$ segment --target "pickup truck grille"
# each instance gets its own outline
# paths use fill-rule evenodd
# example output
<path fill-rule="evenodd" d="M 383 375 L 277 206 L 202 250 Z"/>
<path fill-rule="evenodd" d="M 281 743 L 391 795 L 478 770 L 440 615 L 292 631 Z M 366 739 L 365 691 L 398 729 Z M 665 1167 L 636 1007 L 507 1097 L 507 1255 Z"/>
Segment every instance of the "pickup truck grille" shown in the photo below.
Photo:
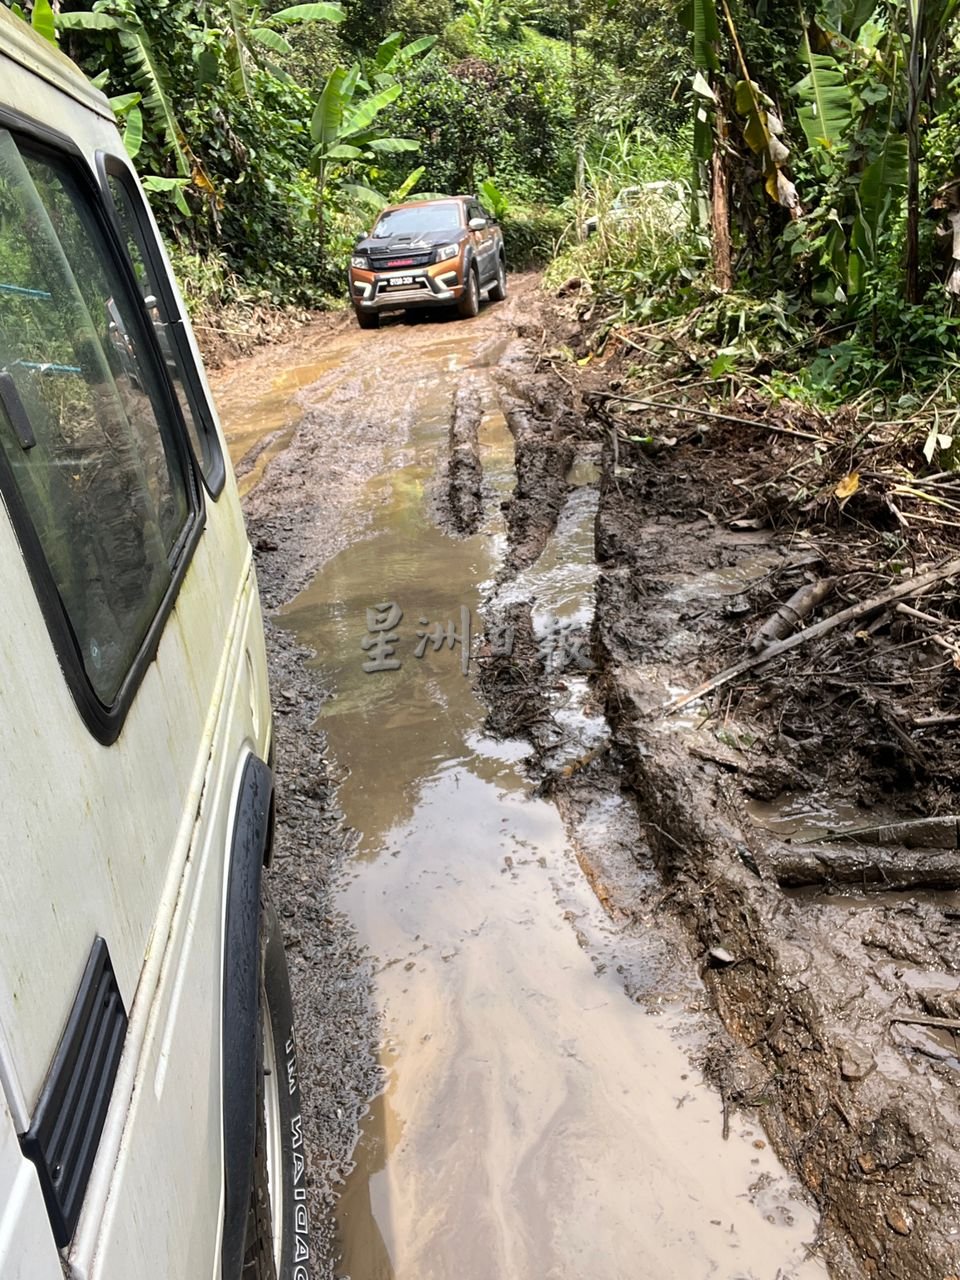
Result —
<path fill-rule="evenodd" d="M 396 250 L 391 253 L 371 253 L 371 265 L 374 270 L 396 269 L 401 270 L 407 267 L 419 267 L 430 264 L 432 257 L 432 252 L 405 253 Z"/>

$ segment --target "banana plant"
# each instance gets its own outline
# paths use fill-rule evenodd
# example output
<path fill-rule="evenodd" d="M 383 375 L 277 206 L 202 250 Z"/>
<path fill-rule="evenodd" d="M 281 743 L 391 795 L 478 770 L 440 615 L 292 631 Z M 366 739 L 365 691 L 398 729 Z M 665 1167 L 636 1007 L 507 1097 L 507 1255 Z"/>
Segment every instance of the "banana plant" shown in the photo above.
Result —
<path fill-rule="evenodd" d="M 57 43 L 55 17 L 54 11 L 49 0 L 34 0 L 28 15 L 20 4 L 15 2 L 11 6 L 12 12 L 22 20 L 28 22 L 36 33 L 55 45 Z"/>
<path fill-rule="evenodd" d="M 341 4 L 333 2 L 296 4 L 265 15 L 259 0 L 226 0 L 226 59 L 232 70 L 232 87 L 252 102 L 253 92 L 251 73 L 254 69 L 264 69 L 281 81 L 289 82 L 290 78 L 270 55 L 282 58 L 292 56 L 294 50 L 282 31 L 292 26 L 316 22 L 342 23 L 346 16 Z"/>
<path fill-rule="evenodd" d="M 740 130 L 747 147 L 759 160 L 766 193 L 773 202 L 788 210 L 792 219 L 800 215 L 800 200 L 795 186 L 785 169 L 790 150 L 783 139 L 784 129 L 772 102 L 751 75 L 728 0 L 709 0 L 691 0 L 686 19 L 692 31 L 696 71 L 693 84 L 695 107 L 694 130 L 694 219 L 702 225 L 706 220 L 707 168 L 709 164 L 710 219 L 715 281 L 723 291 L 732 286 L 732 248 L 730 234 L 730 122 L 727 115 L 740 117 Z M 740 73 L 739 79 L 722 73 L 719 58 L 721 12 Z"/>
<path fill-rule="evenodd" d="M 727 163 L 727 141 L 728 125 L 721 95 L 718 91 L 720 31 L 715 0 L 690 0 L 683 16 L 692 35 L 695 72 L 692 83 L 694 111 L 693 132 L 692 218 L 696 226 L 705 226 L 709 221 L 714 280 L 721 290 L 728 291 L 733 284 L 729 207 L 729 177 Z"/>
<path fill-rule="evenodd" d="M 488 177 L 478 184 L 478 193 L 485 208 L 489 210 L 496 219 L 502 219 L 508 211 L 510 202 L 495 184 L 492 178 Z"/>
<path fill-rule="evenodd" d="M 877 262 L 881 233 L 895 203 L 899 204 L 908 184 L 908 147 L 906 138 L 889 132 L 879 156 L 862 173 L 857 191 L 857 213 L 851 230 L 847 296 L 856 297 L 863 293 L 866 274 Z"/>
<path fill-rule="evenodd" d="M 845 136 L 854 120 L 854 99 L 843 68 L 832 54 L 814 52 L 811 45 L 809 28 L 805 21 L 802 51 L 808 70 L 807 75 L 793 87 L 792 91 L 800 100 L 798 115 L 814 163 L 821 172 L 830 173 L 836 165 Z"/>
<path fill-rule="evenodd" d="M 176 170 L 176 177 L 154 174 L 142 175 L 143 186 L 148 192 L 168 198 L 183 216 L 190 217 L 192 212 L 185 197 L 190 186 L 204 195 L 216 198 L 216 191 L 201 162 L 190 147 L 174 111 L 167 86 L 165 73 L 131 0 L 96 0 L 92 10 L 54 14 L 55 34 L 62 30 L 96 33 L 112 33 L 118 41 L 131 78 L 138 87 L 136 91 L 117 95 L 109 99 L 122 131 L 124 146 L 131 159 L 138 157 L 145 135 L 145 117 L 164 149 L 170 155 Z M 105 89 L 109 75 L 105 70 L 93 80 L 98 87 Z"/>
<path fill-rule="evenodd" d="M 379 192 L 363 184 L 344 183 L 342 189 L 344 193 L 351 196 L 360 203 L 378 212 L 389 205 L 398 204 L 407 200 L 415 189 L 425 171 L 425 166 L 421 165 L 411 171 L 403 181 L 385 196 Z M 428 194 L 417 198 L 432 198 Z"/>
<path fill-rule="evenodd" d="M 363 183 L 347 181 L 356 170 L 368 171 L 380 155 L 391 155 L 419 151 L 419 143 L 411 139 L 392 136 L 376 127 L 375 122 L 380 113 L 400 96 L 402 86 L 396 82 L 374 92 L 362 94 L 360 65 L 349 68 L 337 67 L 331 72 L 315 105 L 310 124 L 310 133 L 313 144 L 310 160 L 310 170 L 315 182 L 315 200 L 319 254 L 323 258 L 325 230 L 324 209 L 333 181 L 347 194 L 359 199 L 378 197 L 378 193 Z"/>
<path fill-rule="evenodd" d="M 56 29 L 89 33 L 112 33 L 119 42 L 131 79 L 140 93 L 143 112 L 151 123 L 163 149 L 169 154 L 179 177 L 190 180 L 197 166 L 191 163 L 193 157 L 169 97 L 164 70 L 154 51 L 132 0 L 95 0 L 92 10 L 55 14 Z"/>
<path fill-rule="evenodd" d="M 415 60 L 422 57 L 436 45 L 438 37 L 433 35 L 420 37 L 404 45 L 402 33 L 394 32 L 385 37 L 378 46 L 373 58 L 362 63 L 360 87 L 370 91 L 385 88 L 394 83 L 410 66 Z"/>

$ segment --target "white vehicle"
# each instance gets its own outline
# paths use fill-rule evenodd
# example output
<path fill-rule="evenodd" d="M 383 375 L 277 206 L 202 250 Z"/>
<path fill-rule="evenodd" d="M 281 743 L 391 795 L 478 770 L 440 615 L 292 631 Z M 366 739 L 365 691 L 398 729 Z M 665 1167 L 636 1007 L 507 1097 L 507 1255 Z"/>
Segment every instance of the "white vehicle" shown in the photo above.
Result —
<path fill-rule="evenodd" d="M 663 180 L 622 188 L 617 194 L 605 214 L 596 213 L 583 221 L 584 235 L 588 237 L 598 232 L 602 221 L 614 230 L 625 228 L 645 215 L 655 217 L 660 225 L 678 235 L 687 224 L 689 198 L 683 184 L 673 180 Z"/>
<path fill-rule="evenodd" d="M 155 224 L 124 151 L 110 108 L 70 61 L 0 5 L 0 705 L 0 775 L 3 784 L 0 958 L 0 1279 L 15 1280 L 308 1280 L 308 1237 L 298 1081 L 283 944 L 262 883 L 272 834 L 271 720 L 261 618 L 250 546 L 198 352 Z"/>

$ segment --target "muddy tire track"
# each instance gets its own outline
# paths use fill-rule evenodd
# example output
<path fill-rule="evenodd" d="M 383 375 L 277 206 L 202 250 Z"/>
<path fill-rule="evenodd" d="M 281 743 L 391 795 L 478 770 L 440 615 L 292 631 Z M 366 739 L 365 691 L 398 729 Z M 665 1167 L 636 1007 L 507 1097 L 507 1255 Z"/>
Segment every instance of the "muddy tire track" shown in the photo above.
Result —
<path fill-rule="evenodd" d="M 315 719 L 330 693 L 311 664 L 312 657 L 279 622 L 279 612 L 320 567 L 362 534 L 369 517 L 359 514 L 354 500 L 361 485 L 384 468 L 389 453 L 400 463 L 412 423 L 424 409 L 425 388 L 417 381 L 417 351 L 449 333 L 447 323 L 386 326 L 376 334 L 359 334 L 346 317 L 332 316 L 304 328 L 291 341 L 261 350 L 210 377 L 228 434 L 236 422 L 244 440 L 261 401 L 274 413 L 278 399 L 273 384 L 292 387 L 278 396 L 289 427 L 271 427 L 236 459 L 238 476 L 248 473 L 288 434 L 284 449 L 269 459 L 258 483 L 244 499 L 245 518 L 254 551 L 262 603 L 274 709 L 277 827 L 269 884 L 281 917 L 294 994 L 300 1061 L 313 1245 L 310 1280 L 334 1280 L 337 1249 L 332 1211 L 351 1166 L 361 1118 L 383 1083 L 376 1053 L 382 1025 L 370 994 L 372 967 L 351 925 L 335 905 L 335 889 L 357 837 L 345 824 L 338 800 L 339 768 Z M 513 301 L 484 311 L 469 327 L 477 342 L 479 368 L 491 364 L 515 333 L 515 316 L 534 281 L 521 278 L 513 284 Z M 479 519 L 479 498 L 475 514 L 464 503 L 464 519 Z M 472 398 L 464 408 L 466 424 L 475 410 Z"/>

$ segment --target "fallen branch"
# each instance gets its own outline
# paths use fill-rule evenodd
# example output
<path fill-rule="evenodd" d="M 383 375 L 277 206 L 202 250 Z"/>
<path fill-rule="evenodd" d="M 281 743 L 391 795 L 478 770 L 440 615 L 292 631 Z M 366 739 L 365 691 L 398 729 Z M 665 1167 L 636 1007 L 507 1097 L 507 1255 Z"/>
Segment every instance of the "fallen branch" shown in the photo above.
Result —
<path fill-rule="evenodd" d="M 773 644 L 760 653 L 745 659 L 708 680 L 689 693 L 672 700 L 663 707 L 664 714 L 671 714 L 736 678 L 782 654 L 819 637 L 848 622 L 854 621 L 887 605 L 918 595 L 931 586 L 960 573 L 960 558 L 954 558 L 939 568 L 897 584 L 884 592 L 838 612 L 806 629 Z"/>
<path fill-rule="evenodd" d="M 918 1015 L 893 1015 L 890 1019 L 891 1024 L 896 1023 L 914 1025 L 937 1027 L 960 1032 L 960 1019 Z"/>
<path fill-rule="evenodd" d="M 928 850 L 908 850 L 901 847 L 841 848 L 811 846 L 798 844 L 768 849 L 765 860 L 778 883 L 787 889 L 811 886 L 852 886 L 894 891 L 921 889 L 932 890 L 955 890 L 960 888 L 960 858 L 957 851 L 935 852 Z"/>
<path fill-rule="evenodd" d="M 709 418 L 709 419 L 771 431 L 817 442 L 823 442 L 834 445 L 840 442 L 822 433 L 814 433 L 769 422 L 763 419 L 741 417 L 722 413 L 686 404 L 643 399 L 606 392 L 594 392 L 586 398 L 588 402 L 600 400 L 614 400 L 621 403 L 634 404 L 641 407 L 662 409 Z"/>
<path fill-rule="evenodd" d="M 939 626 L 951 625 L 944 620 L 901 603 L 896 606 L 897 613 Z M 955 665 L 960 667 L 960 648 L 953 642 L 944 636 L 939 634 L 929 636 L 929 641 L 952 655 Z"/>
<path fill-rule="evenodd" d="M 941 617 L 915 608 L 903 603 L 897 604 L 896 611 L 900 614 L 923 621 L 929 622 L 938 627 L 942 627 L 951 625 L 950 621 Z"/>
<path fill-rule="evenodd" d="M 752 640 L 750 646 L 753 651 L 758 653 L 769 645 L 792 634 L 804 619 L 826 600 L 833 590 L 836 579 L 828 578 L 803 585 L 769 617 Z"/>
<path fill-rule="evenodd" d="M 874 825 L 830 833 L 822 838 L 825 842 L 854 843 L 863 846 L 889 846 L 896 845 L 913 849 L 938 849 L 943 850 L 960 848 L 960 816 L 954 814 L 901 821 Z"/>

